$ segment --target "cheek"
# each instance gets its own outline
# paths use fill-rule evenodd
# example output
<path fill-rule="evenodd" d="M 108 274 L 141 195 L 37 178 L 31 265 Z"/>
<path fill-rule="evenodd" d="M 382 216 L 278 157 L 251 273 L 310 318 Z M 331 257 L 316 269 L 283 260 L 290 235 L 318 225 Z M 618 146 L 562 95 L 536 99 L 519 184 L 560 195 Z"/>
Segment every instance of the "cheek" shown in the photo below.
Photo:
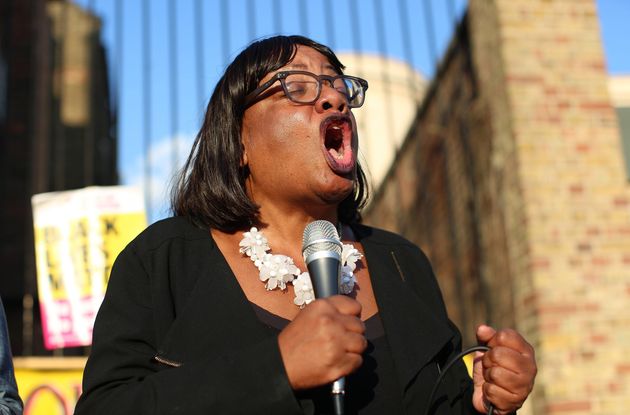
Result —
<path fill-rule="evenodd" d="M 295 111 L 285 112 L 269 109 L 264 116 L 252 116 L 244 118 L 243 129 L 243 142 L 250 166 L 255 170 L 261 169 L 268 170 L 270 164 L 278 166 L 294 163 L 304 165 L 304 157 L 312 158 L 312 151 L 318 151 L 319 143 L 318 126 L 313 128 L 313 122 L 305 112 Z"/>
<path fill-rule="evenodd" d="M 305 115 L 299 112 L 294 112 L 284 115 L 281 113 L 266 125 L 267 137 L 269 140 L 281 144 L 291 146 L 298 144 L 302 144 L 309 140 L 308 125 L 310 125 L 309 121 Z"/>
<path fill-rule="evenodd" d="M 258 149 L 276 157 L 282 157 L 284 163 L 290 163 L 293 161 L 303 163 L 302 157 L 317 149 L 319 145 L 319 137 L 315 133 L 307 116 L 299 112 L 294 112 L 289 114 L 284 114 L 280 113 L 260 125 L 259 131 L 253 131 Z"/>

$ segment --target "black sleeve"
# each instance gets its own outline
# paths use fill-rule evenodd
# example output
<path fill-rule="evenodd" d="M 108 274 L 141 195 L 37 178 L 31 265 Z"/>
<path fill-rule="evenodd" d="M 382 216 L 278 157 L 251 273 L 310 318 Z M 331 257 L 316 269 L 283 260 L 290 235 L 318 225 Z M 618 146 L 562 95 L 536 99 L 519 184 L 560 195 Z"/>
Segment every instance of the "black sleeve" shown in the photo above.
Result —
<path fill-rule="evenodd" d="M 222 355 L 213 355 L 209 352 L 207 357 L 174 368 L 157 362 L 154 357 L 158 348 L 154 321 L 156 305 L 152 303 L 150 277 L 136 253 L 128 247 L 119 256 L 114 265 L 104 301 L 99 311 L 94 328 L 93 347 L 83 376 L 83 392 L 76 406 L 76 415 L 116 414 L 120 415 L 165 414 L 230 414 L 234 413 L 299 414 L 301 410 L 287 379 L 276 338 L 272 337 L 256 344 L 251 344 Z"/>

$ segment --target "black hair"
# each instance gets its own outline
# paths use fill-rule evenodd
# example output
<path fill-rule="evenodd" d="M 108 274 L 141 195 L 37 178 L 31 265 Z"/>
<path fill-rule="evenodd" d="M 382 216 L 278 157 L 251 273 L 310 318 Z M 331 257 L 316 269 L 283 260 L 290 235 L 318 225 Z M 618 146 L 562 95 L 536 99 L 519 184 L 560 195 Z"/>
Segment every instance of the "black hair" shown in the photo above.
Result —
<path fill-rule="evenodd" d="M 345 68 L 330 48 L 303 36 L 275 36 L 253 42 L 232 61 L 217 84 L 208 104 L 202 126 L 196 137 L 186 163 L 175 179 L 171 194 L 171 208 L 174 215 L 187 217 L 196 225 L 203 228 L 214 228 L 228 233 L 258 224 L 259 207 L 247 196 L 245 182 L 249 173 L 247 167 L 242 165 L 243 148 L 241 142 L 241 129 L 245 108 L 245 97 L 258 86 L 260 82 L 267 74 L 284 66 L 294 59 L 298 45 L 310 47 L 323 54 L 340 74 Z M 368 194 L 367 181 L 361 166 L 357 164 L 357 177 L 353 191 L 338 207 L 339 220 L 346 223 L 360 222 L 360 210 L 366 203 Z"/>

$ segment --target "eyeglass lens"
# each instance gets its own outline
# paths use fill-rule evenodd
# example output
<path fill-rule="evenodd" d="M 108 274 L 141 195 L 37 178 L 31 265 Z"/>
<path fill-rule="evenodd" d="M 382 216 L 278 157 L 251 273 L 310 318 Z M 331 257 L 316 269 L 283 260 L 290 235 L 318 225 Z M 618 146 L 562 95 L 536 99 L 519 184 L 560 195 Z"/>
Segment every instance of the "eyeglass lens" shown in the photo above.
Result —
<path fill-rule="evenodd" d="M 290 99 L 299 103 L 310 103 L 318 98 L 320 86 L 320 79 L 311 75 L 300 73 L 287 75 L 283 82 Z M 345 95 L 348 99 L 350 107 L 357 107 L 362 105 L 363 101 L 363 88 L 359 82 L 351 78 L 342 78 L 335 78 L 332 85 L 336 90 Z M 321 82 L 330 85 L 330 80 L 321 78 Z"/>

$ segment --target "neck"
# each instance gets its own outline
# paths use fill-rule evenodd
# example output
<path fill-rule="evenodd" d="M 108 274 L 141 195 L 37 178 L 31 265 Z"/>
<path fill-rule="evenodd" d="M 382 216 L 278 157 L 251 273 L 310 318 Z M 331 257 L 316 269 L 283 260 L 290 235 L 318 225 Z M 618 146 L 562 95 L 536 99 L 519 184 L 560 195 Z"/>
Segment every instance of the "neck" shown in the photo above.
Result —
<path fill-rule="evenodd" d="M 260 210 L 260 228 L 265 234 L 274 252 L 292 256 L 295 258 L 301 257 L 301 250 L 303 234 L 305 227 L 314 220 L 327 220 L 337 226 L 338 221 L 336 207 L 332 208 L 316 210 L 312 208 L 308 210 L 301 209 L 294 207 L 286 209 L 281 209 L 276 206 L 268 207 L 263 206 Z"/>

